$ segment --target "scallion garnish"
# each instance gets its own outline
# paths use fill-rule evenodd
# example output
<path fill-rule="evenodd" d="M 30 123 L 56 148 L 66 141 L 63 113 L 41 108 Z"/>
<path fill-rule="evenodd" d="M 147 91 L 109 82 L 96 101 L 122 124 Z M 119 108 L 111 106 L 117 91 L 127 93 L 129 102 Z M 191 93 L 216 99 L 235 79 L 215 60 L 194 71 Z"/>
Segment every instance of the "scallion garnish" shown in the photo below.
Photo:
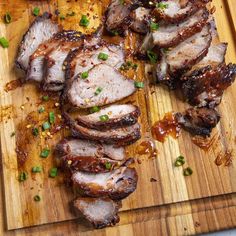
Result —
<path fill-rule="evenodd" d="M 135 81 L 134 84 L 136 88 L 144 88 L 144 83 L 142 82 Z"/>
<path fill-rule="evenodd" d="M 49 96 L 48 95 L 44 95 L 43 97 L 42 95 L 42 100 L 44 101 L 48 101 L 49 100 Z"/>
<path fill-rule="evenodd" d="M 168 4 L 163 2 L 159 2 L 161 3 L 157 3 L 156 6 L 158 8 L 163 10 L 168 8 Z"/>
<path fill-rule="evenodd" d="M 56 123 L 55 122 L 55 116 L 54 112 L 49 112 L 49 120 L 50 124 Z"/>
<path fill-rule="evenodd" d="M 34 197 L 34 201 L 40 201 L 41 199 L 42 198 L 38 195 L 35 195 Z"/>
<path fill-rule="evenodd" d="M 42 171 L 42 167 L 38 166 L 34 166 L 36 167 L 32 167 L 32 172 L 35 173 L 40 173 Z"/>
<path fill-rule="evenodd" d="M 10 136 L 10 137 L 14 137 L 16 133 L 13 131 Z"/>
<path fill-rule="evenodd" d="M 32 134 L 35 136 L 38 136 L 39 132 L 38 128 L 34 127 L 32 130 Z"/>
<path fill-rule="evenodd" d="M 151 31 L 155 31 L 159 29 L 159 24 L 154 22 L 152 22 L 151 21 L 150 26 Z"/>
<path fill-rule="evenodd" d="M 0 45 L 4 48 L 8 48 L 9 47 L 9 43 L 7 39 L 5 37 L 1 37 L 0 40 Z"/>
<path fill-rule="evenodd" d="M 40 156 L 40 157 L 45 158 L 47 158 L 49 155 L 50 154 L 50 150 L 47 148 L 45 148 L 41 151 Z"/>
<path fill-rule="evenodd" d="M 105 164 L 105 168 L 108 170 L 110 170 L 112 165 L 111 164 L 110 162 L 106 162 Z"/>
<path fill-rule="evenodd" d="M 147 55 L 149 59 L 152 64 L 156 63 L 158 58 L 156 53 L 150 50 L 147 50 Z"/>
<path fill-rule="evenodd" d="M 82 15 L 81 19 L 79 24 L 81 25 L 79 26 L 87 27 L 89 24 L 89 20 L 86 15 Z"/>
<path fill-rule="evenodd" d="M 100 121 L 105 122 L 109 120 L 109 116 L 107 115 L 102 115 L 100 116 L 99 117 Z"/>
<path fill-rule="evenodd" d="M 73 10 L 72 12 L 66 14 L 66 16 L 74 16 L 76 14 Z"/>
<path fill-rule="evenodd" d="M 95 95 L 98 95 L 102 92 L 102 88 L 100 87 L 98 87 L 95 92 Z"/>
<path fill-rule="evenodd" d="M 8 11 L 4 16 L 4 20 L 6 24 L 9 24 L 10 23 L 12 18 L 11 17 L 10 13 Z"/>
<path fill-rule="evenodd" d="M 51 168 L 49 171 L 49 175 L 51 178 L 55 178 L 58 174 L 58 169 L 55 167 Z"/>
<path fill-rule="evenodd" d="M 136 70 L 138 66 L 138 65 L 131 62 L 132 61 L 128 61 L 124 63 L 123 63 L 120 68 L 120 70 L 126 71 L 132 68 L 132 69 Z"/>
<path fill-rule="evenodd" d="M 66 17 L 63 15 L 59 15 L 60 20 L 65 20 Z"/>
<path fill-rule="evenodd" d="M 34 16 L 38 16 L 40 12 L 40 9 L 37 7 L 36 6 L 33 10 L 33 14 Z"/>
<path fill-rule="evenodd" d="M 189 176 L 193 174 L 193 170 L 189 167 L 185 168 L 183 171 L 183 175 L 185 176 Z"/>
<path fill-rule="evenodd" d="M 183 156 L 179 156 L 176 160 L 174 164 L 177 168 L 178 167 L 181 166 L 185 164 L 185 161 Z"/>
<path fill-rule="evenodd" d="M 45 108 L 44 107 L 40 107 L 38 110 L 39 113 L 43 113 L 45 110 Z"/>
<path fill-rule="evenodd" d="M 104 61 L 108 59 L 108 54 L 104 53 L 100 52 L 102 53 L 99 53 L 98 58 L 99 59 Z"/>
<path fill-rule="evenodd" d="M 22 182 L 26 180 L 28 176 L 26 172 L 21 172 L 19 176 L 19 181 Z"/>
<path fill-rule="evenodd" d="M 92 107 L 90 109 L 90 113 L 94 113 L 100 111 L 100 108 L 97 106 Z"/>
<path fill-rule="evenodd" d="M 88 78 L 88 71 L 84 72 L 81 73 L 81 78 L 84 79 Z"/>
<path fill-rule="evenodd" d="M 42 126 L 43 130 L 51 129 L 50 128 L 50 124 L 47 120 L 46 122 L 44 122 Z"/>

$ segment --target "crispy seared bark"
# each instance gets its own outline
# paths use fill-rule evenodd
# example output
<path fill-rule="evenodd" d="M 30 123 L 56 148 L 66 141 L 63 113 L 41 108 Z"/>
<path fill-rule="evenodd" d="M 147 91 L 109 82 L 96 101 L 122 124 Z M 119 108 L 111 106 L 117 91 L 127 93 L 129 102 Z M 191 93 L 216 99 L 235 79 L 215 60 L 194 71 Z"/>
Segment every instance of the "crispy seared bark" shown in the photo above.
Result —
<path fill-rule="evenodd" d="M 82 213 L 85 218 L 96 228 L 103 228 L 109 226 L 113 226 L 117 223 L 118 223 L 120 219 L 118 215 L 118 211 L 121 207 L 122 205 L 120 201 L 114 201 L 108 198 L 81 198 L 81 197 L 74 200 L 73 203 L 74 208 L 76 215 L 80 215 Z"/>
<path fill-rule="evenodd" d="M 216 126 L 220 119 L 220 115 L 218 113 L 215 109 L 203 108 L 190 108 L 186 110 L 185 114 L 178 113 L 176 114 L 176 118 L 178 122 L 185 130 L 189 132 L 193 135 L 198 135 L 206 137 L 206 136 L 210 136 L 212 129 Z"/>
<path fill-rule="evenodd" d="M 224 90 L 228 87 L 234 82 L 236 74 L 236 64 L 227 64 L 223 63 L 215 67 L 210 66 L 210 65 L 198 70 L 193 71 L 192 74 L 187 76 L 183 78 L 184 82 L 182 88 L 183 93 L 186 99 L 191 105 L 195 105 L 201 107 L 206 106 L 212 108 L 218 105 L 221 101 Z"/>
<path fill-rule="evenodd" d="M 140 109 L 136 106 L 129 104 L 125 104 L 121 105 L 112 105 L 102 109 L 98 112 L 92 113 L 94 114 L 84 115 L 79 115 L 75 118 L 78 124 L 92 129 L 103 130 L 108 130 L 112 128 L 114 129 L 115 128 L 124 127 L 132 125 L 136 123 L 140 114 Z M 101 121 L 100 117 L 106 115 L 108 116 L 107 122 Z"/>

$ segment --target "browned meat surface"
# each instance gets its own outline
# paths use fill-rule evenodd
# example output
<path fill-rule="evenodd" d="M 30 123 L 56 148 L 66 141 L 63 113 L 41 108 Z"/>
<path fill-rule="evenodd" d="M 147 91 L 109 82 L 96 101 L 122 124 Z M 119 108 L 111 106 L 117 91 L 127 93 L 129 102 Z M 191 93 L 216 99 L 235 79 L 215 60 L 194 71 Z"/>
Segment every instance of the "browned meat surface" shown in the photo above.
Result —
<path fill-rule="evenodd" d="M 157 20 L 162 21 L 162 22 L 167 24 L 172 23 L 179 23 L 183 21 L 187 18 L 192 15 L 201 8 L 204 8 L 207 2 L 211 1 L 209 0 L 170 0 L 166 1 L 162 1 L 160 5 L 153 10 L 152 14 L 156 16 Z"/>
<path fill-rule="evenodd" d="M 183 93 L 186 98 L 190 104 L 199 106 L 200 107 L 208 106 L 208 107 L 212 108 L 218 105 L 221 101 L 224 90 L 228 87 L 234 82 L 236 74 L 236 64 L 227 64 L 223 63 L 215 67 L 210 66 L 210 65 L 198 70 L 193 71 L 192 74 L 187 76 L 182 79 L 187 82 L 184 82 L 182 87 Z"/>
<path fill-rule="evenodd" d="M 147 9 L 143 7 L 140 7 L 138 8 L 132 12 L 131 17 L 132 15 L 132 22 L 131 26 L 130 26 L 132 30 L 138 33 L 143 34 L 147 33 L 149 30 L 149 23 L 150 19 L 149 12 L 150 14 L 150 9 Z"/>
<path fill-rule="evenodd" d="M 136 170 L 133 168 L 122 166 L 121 167 L 110 172 L 104 173 L 92 174 L 94 173 L 79 172 L 81 171 L 75 172 L 72 176 L 72 178 L 74 189 L 80 193 L 83 193 L 83 195 L 93 197 L 109 197 L 114 200 L 120 200 L 126 197 L 132 193 L 136 189 L 138 178 Z"/>
<path fill-rule="evenodd" d="M 185 114 L 177 113 L 176 116 L 178 122 L 183 128 L 189 132 L 194 135 L 200 135 L 206 137 L 206 136 L 210 136 L 212 129 L 216 126 L 220 119 L 220 115 L 218 113 L 215 109 L 203 108 L 188 108 L 190 109 L 186 110 Z"/>
<path fill-rule="evenodd" d="M 51 20 L 51 14 L 50 14 L 46 12 L 41 16 L 37 17 L 31 25 L 30 27 L 23 37 L 22 41 L 20 45 L 18 55 L 16 61 L 16 65 L 20 68 L 26 71 L 28 69 L 29 61 L 30 57 L 38 47 L 40 44 L 53 37 L 54 34 L 60 31 L 61 27 L 56 23 Z"/>
<path fill-rule="evenodd" d="M 112 226 L 119 222 L 120 219 L 118 215 L 118 210 L 122 207 L 121 202 L 117 201 L 114 201 L 108 198 L 78 198 L 74 200 L 73 204 L 76 215 L 80 216 L 81 213 L 95 228 L 101 228 L 109 226 Z"/>
<path fill-rule="evenodd" d="M 132 21 L 131 13 L 134 9 L 138 7 L 138 4 L 131 3 L 133 2 L 129 0 L 111 0 L 110 4 L 108 7 L 106 14 L 106 21 L 105 26 L 107 31 L 113 34 L 118 34 L 123 35 L 130 25 Z"/>
<path fill-rule="evenodd" d="M 65 92 L 69 102 L 75 106 L 81 108 L 87 108 L 95 106 L 100 106 L 115 102 L 120 100 L 134 93 L 136 90 L 133 80 L 127 78 L 112 66 L 105 64 L 101 62 L 101 63 L 95 66 L 91 69 L 85 68 L 81 72 L 73 79 L 68 80 L 67 86 L 67 90 Z M 88 77 L 83 80 L 82 76 L 83 71 L 88 73 Z"/>
<path fill-rule="evenodd" d="M 42 81 L 45 77 L 46 64 L 45 63 L 45 57 L 53 50 L 58 47 L 61 47 L 66 44 L 70 47 L 74 44 L 78 45 L 78 46 L 82 44 L 81 35 L 80 33 L 76 31 L 71 30 L 69 31 L 62 31 L 53 36 L 52 38 L 40 44 L 34 52 L 30 57 L 29 66 L 27 71 L 27 75 L 26 79 L 38 82 L 42 82 Z M 60 57 L 58 57 L 56 62 L 60 61 Z M 56 74 L 55 76 L 57 79 L 59 75 Z"/>
<path fill-rule="evenodd" d="M 162 48 L 166 48 L 173 47 L 202 30 L 202 29 L 205 25 L 207 23 L 209 12 L 204 8 L 198 11 L 192 16 L 188 18 L 184 21 L 181 23 L 160 26 L 157 30 L 147 35 L 142 46 L 143 49 L 148 50 L 146 49 L 151 49 L 156 46 Z"/>
<path fill-rule="evenodd" d="M 182 74 L 188 70 L 195 64 L 197 63 L 207 55 L 211 42 L 210 25 L 206 25 L 201 32 L 197 33 L 188 39 L 184 41 L 174 48 L 166 52 L 164 52 L 160 63 L 158 63 L 156 69 L 156 73 L 157 81 L 167 85 L 171 88 L 175 88 L 176 79 Z"/>
<path fill-rule="evenodd" d="M 95 156 L 99 158 L 105 157 L 113 160 L 120 161 L 124 160 L 126 155 L 125 156 L 125 151 L 123 147 L 115 147 L 112 145 L 102 144 L 102 143 L 85 140 L 76 139 L 72 138 L 66 138 L 59 142 L 56 147 L 56 151 L 59 156 L 64 156 L 68 155 L 73 156 Z"/>
<path fill-rule="evenodd" d="M 83 126 L 94 129 L 101 130 L 105 130 L 128 126 L 132 125 L 136 123 L 140 114 L 140 109 L 136 106 L 129 104 L 124 104 L 122 105 L 112 105 L 102 109 L 99 111 L 92 114 L 86 115 L 80 115 L 76 117 L 76 119 L 77 123 Z M 108 120 L 104 122 L 105 121 L 101 121 L 102 116 L 103 117 L 106 116 Z"/>

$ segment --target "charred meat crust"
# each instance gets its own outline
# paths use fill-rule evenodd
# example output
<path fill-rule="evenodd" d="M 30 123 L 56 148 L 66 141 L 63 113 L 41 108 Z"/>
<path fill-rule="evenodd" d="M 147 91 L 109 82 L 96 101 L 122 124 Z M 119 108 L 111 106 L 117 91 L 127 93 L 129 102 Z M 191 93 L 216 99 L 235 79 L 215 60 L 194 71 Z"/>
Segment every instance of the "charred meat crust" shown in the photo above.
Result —
<path fill-rule="evenodd" d="M 138 117 L 139 117 L 141 113 L 139 107 L 135 106 L 136 109 L 130 113 L 123 116 L 111 119 L 105 122 L 103 121 L 94 122 L 92 121 L 86 120 L 86 116 L 83 117 L 77 116 L 75 120 L 79 125 L 93 129 L 102 130 L 106 130 L 118 128 L 123 127 L 130 126 L 136 123 L 137 123 Z"/>
<path fill-rule="evenodd" d="M 100 199 L 94 198 L 78 198 L 73 201 L 73 203 L 74 211 L 76 215 L 80 215 L 82 213 L 87 220 L 97 229 L 100 229 L 109 226 L 113 226 L 119 222 L 120 220 L 118 213 L 119 210 L 122 206 L 121 201 L 114 201 L 108 198 L 98 198 Z M 95 211 L 95 209 L 91 210 L 88 208 L 95 204 L 96 204 L 97 208 Z M 102 215 L 100 219 L 96 219 L 96 217 L 103 213 L 106 215 Z M 95 212 L 96 214 L 94 217 L 91 215 L 91 212 Z M 81 204 L 84 200 L 87 204 Z M 105 207 L 103 207 L 103 203 L 107 203 Z M 109 212 L 105 211 L 109 208 Z M 97 205 L 96 202 L 100 202 Z M 108 205 L 110 202 L 110 208 Z M 87 209 L 88 213 L 86 211 Z"/>
<path fill-rule="evenodd" d="M 187 110 L 183 116 L 180 112 L 176 114 L 176 120 L 177 118 L 179 124 L 187 131 L 193 135 L 199 135 L 204 137 L 209 136 L 210 136 L 212 129 L 216 126 L 220 119 L 220 115 L 218 113 L 215 109 L 203 108 L 190 108 Z"/>
<path fill-rule="evenodd" d="M 111 175 L 109 176 L 111 177 L 107 176 L 106 180 L 108 182 L 104 183 L 106 186 L 101 185 L 97 183 L 92 180 L 91 182 L 84 183 L 82 179 L 77 179 L 78 175 L 86 175 L 86 173 L 79 172 L 75 172 L 72 176 L 73 185 L 76 192 L 83 193 L 81 194 L 85 196 L 96 197 L 108 197 L 114 200 L 120 200 L 125 198 L 129 195 L 135 191 L 137 185 L 138 177 L 137 173 L 135 168 L 125 167 L 121 167 L 117 169 L 116 169 L 109 173 L 105 173 L 93 174 L 94 175 L 94 179 L 99 179 L 104 175 Z M 92 175 L 90 174 L 88 173 L 88 175 Z"/>
<path fill-rule="evenodd" d="M 185 82 L 183 83 L 182 90 L 185 97 L 190 104 L 200 106 L 198 107 L 206 106 L 212 108 L 218 105 L 221 101 L 224 90 L 228 87 L 234 82 L 236 74 L 236 64 L 231 64 L 227 65 L 223 63 L 215 67 L 207 66 L 202 68 L 198 70 L 196 70 L 190 75 L 184 78 Z"/>

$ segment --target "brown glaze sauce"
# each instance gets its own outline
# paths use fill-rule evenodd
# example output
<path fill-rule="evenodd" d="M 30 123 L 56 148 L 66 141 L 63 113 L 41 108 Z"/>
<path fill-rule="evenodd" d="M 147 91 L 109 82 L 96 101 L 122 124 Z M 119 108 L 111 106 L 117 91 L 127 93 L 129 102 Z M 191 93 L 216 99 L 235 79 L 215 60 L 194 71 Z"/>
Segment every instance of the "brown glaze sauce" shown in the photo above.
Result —
<path fill-rule="evenodd" d="M 149 158 L 155 158 L 157 155 L 157 150 L 153 141 L 147 140 L 145 141 L 144 141 L 140 144 L 139 145 L 137 148 L 137 149 L 136 153 L 140 155 L 148 155 Z"/>
<path fill-rule="evenodd" d="M 155 139 L 163 143 L 168 135 L 172 136 L 173 138 L 177 138 L 179 135 L 181 129 L 180 126 L 175 118 L 175 117 L 174 113 L 169 112 L 171 113 L 166 113 L 163 119 L 155 123 L 152 128 L 152 134 Z"/>
<path fill-rule="evenodd" d="M 191 139 L 193 143 L 205 151 L 208 151 L 219 137 L 220 136 L 216 136 L 216 133 L 213 137 L 209 138 L 205 138 L 200 136 L 195 136 L 191 138 L 193 139 Z"/>
<path fill-rule="evenodd" d="M 18 79 L 14 80 L 13 80 L 7 83 L 5 86 L 4 90 L 7 92 L 14 90 L 19 87 L 20 87 L 24 84 L 21 78 Z"/>
<path fill-rule="evenodd" d="M 217 156 L 215 160 L 215 164 L 218 166 L 220 166 L 224 164 L 224 166 L 228 166 L 232 164 L 233 155 L 233 151 L 231 150 L 226 150 L 226 152 L 224 153 L 219 153 Z"/>

